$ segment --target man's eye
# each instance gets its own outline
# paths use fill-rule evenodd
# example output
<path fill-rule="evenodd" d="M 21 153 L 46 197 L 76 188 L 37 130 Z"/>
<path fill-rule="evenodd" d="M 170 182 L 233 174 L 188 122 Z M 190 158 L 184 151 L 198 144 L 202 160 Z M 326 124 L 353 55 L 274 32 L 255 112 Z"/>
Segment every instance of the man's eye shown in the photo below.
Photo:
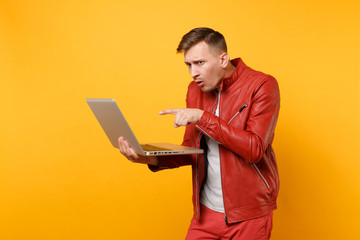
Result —
<path fill-rule="evenodd" d="M 198 65 L 202 65 L 204 62 L 205 61 L 198 61 Z"/>

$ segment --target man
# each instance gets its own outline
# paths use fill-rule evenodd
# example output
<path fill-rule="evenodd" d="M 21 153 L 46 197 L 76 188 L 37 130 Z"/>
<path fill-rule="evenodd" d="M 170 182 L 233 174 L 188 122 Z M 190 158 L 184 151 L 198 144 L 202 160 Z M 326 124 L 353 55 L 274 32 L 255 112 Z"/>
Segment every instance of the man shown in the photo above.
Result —
<path fill-rule="evenodd" d="M 121 153 L 133 162 L 145 163 L 149 164 L 149 168 L 154 171 L 186 165 L 192 165 L 194 215 L 189 228 L 186 239 L 240 239 L 244 240 L 259 239 L 269 239 L 272 227 L 272 212 L 276 207 L 276 200 L 279 188 L 278 172 L 274 152 L 271 145 L 274 137 L 274 131 L 278 116 L 280 101 L 278 85 L 275 79 L 271 76 L 254 70 L 246 66 L 240 58 L 230 61 L 224 37 L 220 33 L 208 28 L 197 28 L 184 35 L 176 51 L 184 53 L 185 62 L 194 81 L 189 84 L 186 101 L 188 107 L 184 109 L 168 109 L 159 113 L 175 115 L 174 127 L 186 126 L 183 145 L 205 149 L 204 155 L 171 156 L 167 157 L 150 157 L 138 156 L 123 138 L 119 137 L 119 145 Z"/>

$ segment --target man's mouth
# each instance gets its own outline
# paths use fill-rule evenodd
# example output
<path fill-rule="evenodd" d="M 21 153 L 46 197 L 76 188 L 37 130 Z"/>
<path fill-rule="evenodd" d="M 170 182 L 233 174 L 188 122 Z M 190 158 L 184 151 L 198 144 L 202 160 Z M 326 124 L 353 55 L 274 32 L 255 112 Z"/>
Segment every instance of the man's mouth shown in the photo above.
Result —
<path fill-rule="evenodd" d="M 202 87 L 204 85 L 204 81 L 199 80 L 195 80 L 195 81 L 199 87 Z"/>

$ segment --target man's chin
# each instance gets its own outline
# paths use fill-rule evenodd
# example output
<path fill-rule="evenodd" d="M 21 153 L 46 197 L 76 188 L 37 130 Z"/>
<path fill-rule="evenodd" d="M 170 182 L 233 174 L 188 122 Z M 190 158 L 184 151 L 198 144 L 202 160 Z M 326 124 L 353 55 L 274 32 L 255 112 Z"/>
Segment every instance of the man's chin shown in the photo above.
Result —
<path fill-rule="evenodd" d="M 210 92 L 214 90 L 214 88 L 207 86 L 202 86 L 204 87 L 200 87 L 201 91 L 206 92 Z"/>

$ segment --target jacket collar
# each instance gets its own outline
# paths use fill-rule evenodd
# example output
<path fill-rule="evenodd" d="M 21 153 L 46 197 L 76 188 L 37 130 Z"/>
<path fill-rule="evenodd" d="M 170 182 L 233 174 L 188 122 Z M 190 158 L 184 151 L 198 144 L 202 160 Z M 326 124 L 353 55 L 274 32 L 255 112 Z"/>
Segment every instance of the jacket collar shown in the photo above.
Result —
<path fill-rule="evenodd" d="M 246 66 L 244 62 L 243 62 L 241 58 L 236 58 L 230 61 L 236 67 L 234 71 L 231 76 L 227 77 L 222 80 L 219 89 L 222 91 L 224 87 L 225 89 L 232 85 L 239 77 L 243 72 Z"/>

